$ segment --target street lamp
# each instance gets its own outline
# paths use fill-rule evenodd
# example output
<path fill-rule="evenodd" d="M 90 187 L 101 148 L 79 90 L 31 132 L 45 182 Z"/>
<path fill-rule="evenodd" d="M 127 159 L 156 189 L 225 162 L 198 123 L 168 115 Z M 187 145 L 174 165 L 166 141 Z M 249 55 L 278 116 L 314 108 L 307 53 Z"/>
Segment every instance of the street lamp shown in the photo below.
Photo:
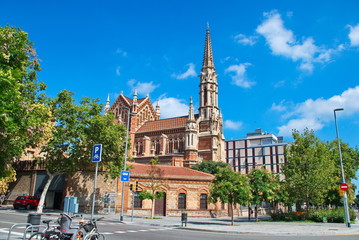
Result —
<path fill-rule="evenodd" d="M 336 131 L 338 146 L 339 156 L 340 160 L 341 178 L 341 182 L 346 184 L 345 179 L 343 165 L 342 158 L 341 147 L 340 143 L 338 127 L 336 117 L 336 112 L 338 111 L 342 111 L 345 109 L 341 108 L 336 108 L 338 109 L 334 109 L 334 115 Z M 345 224 L 348 226 L 346 227 L 351 227 L 350 222 L 349 212 L 348 207 L 347 194 L 345 190 L 344 192 L 343 199 L 344 208 L 345 220 Z"/>
<path fill-rule="evenodd" d="M 128 148 L 128 134 L 129 130 L 130 116 L 130 108 L 126 107 L 122 107 L 126 109 L 127 109 L 128 114 L 127 115 L 127 122 L 126 137 L 125 148 L 124 165 L 124 171 L 126 171 L 127 156 Z M 125 186 L 125 181 L 123 181 L 122 184 L 121 205 L 121 210 L 120 221 L 123 221 L 124 213 L 124 204 Z"/>

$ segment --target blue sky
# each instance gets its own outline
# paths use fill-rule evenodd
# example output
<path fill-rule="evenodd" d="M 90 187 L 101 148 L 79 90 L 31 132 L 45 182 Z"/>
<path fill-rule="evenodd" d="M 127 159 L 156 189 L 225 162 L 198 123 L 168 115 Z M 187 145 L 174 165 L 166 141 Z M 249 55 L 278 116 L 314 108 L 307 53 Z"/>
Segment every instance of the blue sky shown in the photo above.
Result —
<path fill-rule="evenodd" d="M 208 22 L 210 26 L 215 66 L 218 74 L 219 92 L 219 103 L 225 123 L 225 138 L 230 139 L 241 138 L 256 128 L 285 137 L 286 141 L 291 141 L 291 130 L 295 128 L 301 130 L 306 127 L 313 129 L 318 137 L 328 142 L 336 138 L 332 109 L 341 107 L 346 110 L 337 113 L 341 139 L 354 147 L 359 143 L 359 115 L 359 4 L 356 0 L 330 1 L 274 1 L 201 1 L 186 0 L 176 1 L 38 1 L 6 1 L 2 3 L 1 26 L 8 24 L 19 27 L 28 32 L 42 61 L 42 69 L 38 77 L 48 85 L 47 93 L 52 96 L 64 88 L 75 92 L 78 99 L 83 96 L 99 98 L 104 104 L 109 93 L 112 103 L 122 90 L 126 96 L 132 96 L 135 87 L 142 98 L 148 93 L 152 101 L 160 103 L 162 118 L 188 114 L 189 97 L 193 96 L 195 107 L 199 105 L 199 77 L 202 61 L 206 27 Z"/>

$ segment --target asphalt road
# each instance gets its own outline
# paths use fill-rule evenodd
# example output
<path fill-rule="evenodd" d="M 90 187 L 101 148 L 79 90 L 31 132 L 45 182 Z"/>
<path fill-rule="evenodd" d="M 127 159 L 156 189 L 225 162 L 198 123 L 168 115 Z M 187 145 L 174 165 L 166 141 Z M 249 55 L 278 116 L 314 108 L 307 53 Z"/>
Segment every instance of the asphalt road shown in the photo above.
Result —
<path fill-rule="evenodd" d="M 188 240 L 192 239 L 201 240 L 235 239 L 246 240 L 297 240 L 301 239 L 310 240 L 317 240 L 321 239 L 332 240 L 357 240 L 359 235 L 311 236 L 296 236 L 288 235 L 284 236 L 272 235 L 256 235 L 236 234 L 209 232 L 188 230 L 179 228 L 171 228 L 133 225 L 118 223 L 120 222 L 102 220 L 98 224 L 99 230 L 105 234 L 108 240 L 120 240 L 124 239 L 139 240 Z M 26 223 L 28 214 L 34 211 L 24 211 L 0 210 L 0 240 L 7 239 L 7 234 L 10 227 L 16 223 Z M 24 228 L 15 228 L 11 239 L 21 239 Z M 57 215 L 50 215 L 48 216 L 42 216 L 41 220 L 48 219 L 57 220 Z"/>

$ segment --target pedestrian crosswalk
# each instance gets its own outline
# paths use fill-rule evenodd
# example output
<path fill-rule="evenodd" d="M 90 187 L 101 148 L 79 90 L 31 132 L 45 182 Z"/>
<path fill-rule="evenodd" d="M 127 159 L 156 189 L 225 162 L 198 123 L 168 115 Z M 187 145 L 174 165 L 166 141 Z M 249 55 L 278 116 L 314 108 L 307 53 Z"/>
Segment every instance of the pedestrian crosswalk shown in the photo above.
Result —
<path fill-rule="evenodd" d="M 105 235 L 120 234 L 132 233 L 145 232 L 163 231 L 167 230 L 171 230 L 174 228 L 170 228 L 166 227 L 167 228 L 155 228 L 147 229 L 131 230 L 126 230 L 110 232 L 100 232 Z"/>

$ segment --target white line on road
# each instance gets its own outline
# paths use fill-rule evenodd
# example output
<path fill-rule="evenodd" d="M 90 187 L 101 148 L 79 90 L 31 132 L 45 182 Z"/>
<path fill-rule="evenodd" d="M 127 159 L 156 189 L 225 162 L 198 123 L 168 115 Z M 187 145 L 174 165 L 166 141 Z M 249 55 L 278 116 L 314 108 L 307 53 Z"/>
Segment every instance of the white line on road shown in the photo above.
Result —
<path fill-rule="evenodd" d="M 0 229 L 0 233 L 9 233 L 9 229 Z M 12 231 L 11 234 L 22 236 L 23 236 L 23 233 L 16 232 Z"/>

